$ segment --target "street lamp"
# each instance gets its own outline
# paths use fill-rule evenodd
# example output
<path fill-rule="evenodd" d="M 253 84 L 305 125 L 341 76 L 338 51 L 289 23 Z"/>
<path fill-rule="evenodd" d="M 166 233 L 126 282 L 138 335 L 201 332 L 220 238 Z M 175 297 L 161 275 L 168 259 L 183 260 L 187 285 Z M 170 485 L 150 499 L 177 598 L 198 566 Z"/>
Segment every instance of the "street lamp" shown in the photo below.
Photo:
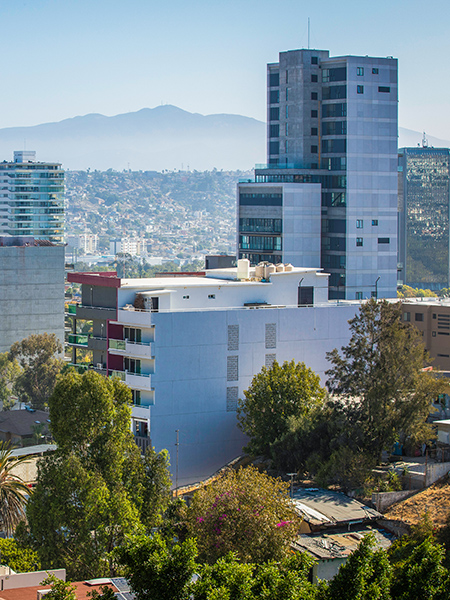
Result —
<path fill-rule="evenodd" d="M 378 281 L 380 280 L 380 276 L 379 275 L 375 282 L 375 299 L 378 300 Z"/>

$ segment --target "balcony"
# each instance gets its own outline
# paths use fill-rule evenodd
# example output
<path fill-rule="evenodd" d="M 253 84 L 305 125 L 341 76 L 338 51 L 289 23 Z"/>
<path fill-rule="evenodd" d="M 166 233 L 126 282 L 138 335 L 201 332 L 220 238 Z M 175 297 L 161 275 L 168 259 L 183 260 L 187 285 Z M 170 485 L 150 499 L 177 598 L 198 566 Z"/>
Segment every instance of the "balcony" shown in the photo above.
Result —
<path fill-rule="evenodd" d="M 149 374 L 131 373 L 127 371 L 112 370 L 110 373 L 110 377 L 117 377 L 121 380 L 125 382 L 130 388 L 143 391 L 152 391 L 151 382 L 151 375 Z"/>
<path fill-rule="evenodd" d="M 107 348 L 107 339 L 106 337 L 102 337 L 92 336 L 90 334 L 88 341 L 88 348 L 92 350 L 97 350 L 106 352 Z"/>
<path fill-rule="evenodd" d="M 146 450 L 151 445 L 151 441 L 150 437 L 144 437 L 135 435 L 134 438 L 135 442 L 139 448 L 141 452 L 141 454 L 145 454 Z"/>
<path fill-rule="evenodd" d="M 140 310 L 136 310 L 132 307 L 127 309 L 123 308 L 119 308 L 117 312 L 117 320 L 120 324 L 127 325 L 145 327 L 152 327 L 152 311 Z"/>
<path fill-rule="evenodd" d="M 91 306 L 87 306 L 79 304 L 78 303 L 76 313 L 76 319 L 93 320 L 97 319 L 104 320 L 110 320 L 116 318 L 116 308 L 110 308 Z"/>
<path fill-rule="evenodd" d="M 73 315 L 75 315 L 77 311 L 77 304 L 68 304 L 67 309 L 67 313 Z"/>
<path fill-rule="evenodd" d="M 68 337 L 68 343 L 71 345 L 86 347 L 88 347 L 88 340 L 89 336 L 84 334 L 69 334 Z"/>
<path fill-rule="evenodd" d="M 119 355 L 123 355 L 140 358 L 152 359 L 152 350 L 150 342 L 131 342 L 127 340 L 117 340 L 109 339 L 109 348 L 110 354 Z"/>

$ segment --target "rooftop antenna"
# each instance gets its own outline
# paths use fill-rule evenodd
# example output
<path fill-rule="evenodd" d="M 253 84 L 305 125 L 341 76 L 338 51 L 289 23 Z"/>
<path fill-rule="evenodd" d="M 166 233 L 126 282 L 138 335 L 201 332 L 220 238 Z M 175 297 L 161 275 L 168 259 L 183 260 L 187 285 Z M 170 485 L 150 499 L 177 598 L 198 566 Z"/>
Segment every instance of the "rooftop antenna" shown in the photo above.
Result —
<path fill-rule="evenodd" d="M 310 17 L 308 17 L 308 49 L 310 49 Z"/>
<path fill-rule="evenodd" d="M 427 148 L 428 146 L 428 140 L 425 132 L 423 132 L 422 145 L 423 148 Z"/>

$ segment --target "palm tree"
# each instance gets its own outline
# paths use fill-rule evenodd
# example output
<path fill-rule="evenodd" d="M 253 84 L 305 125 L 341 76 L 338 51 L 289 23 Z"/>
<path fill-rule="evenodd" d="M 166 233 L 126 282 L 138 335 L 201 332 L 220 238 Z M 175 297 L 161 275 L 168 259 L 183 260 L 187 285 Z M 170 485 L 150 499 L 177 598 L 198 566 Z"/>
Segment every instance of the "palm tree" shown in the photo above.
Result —
<path fill-rule="evenodd" d="M 25 508 L 30 490 L 20 477 L 11 471 L 22 463 L 28 461 L 27 457 L 15 459 L 12 455 L 12 449 L 9 443 L 4 442 L 0 442 L 0 525 L 7 535 L 11 536 L 16 526 L 20 521 L 25 519 Z"/>

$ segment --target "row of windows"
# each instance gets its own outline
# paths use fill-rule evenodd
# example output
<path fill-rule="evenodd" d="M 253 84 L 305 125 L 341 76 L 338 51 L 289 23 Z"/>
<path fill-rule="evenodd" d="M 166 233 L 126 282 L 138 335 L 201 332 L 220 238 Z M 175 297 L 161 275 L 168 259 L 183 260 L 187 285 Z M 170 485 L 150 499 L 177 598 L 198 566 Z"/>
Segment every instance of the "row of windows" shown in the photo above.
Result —
<path fill-rule="evenodd" d="M 239 248 L 243 250 L 255 250 L 282 251 L 282 238 L 280 237 L 263 236 L 239 235 Z"/>
<path fill-rule="evenodd" d="M 270 193 L 240 193 L 240 205 L 255 205 L 282 206 L 282 194 Z"/>
<path fill-rule="evenodd" d="M 323 124 L 323 128 L 322 132 L 324 136 L 331 135 L 346 135 L 347 131 L 347 123 L 344 121 L 340 121 L 338 122 L 326 122 Z M 275 138 L 280 136 L 280 125 L 271 123 L 269 126 L 269 138 Z M 318 127 L 311 127 L 311 136 L 318 136 Z M 288 136 L 289 134 L 289 124 L 285 122 L 285 135 Z"/>
<path fill-rule="evenodd" d="M 360 229 L 364 227 L 364 220 L 362 219 L 357 219 L 356 222 L 356 228 L 358 228 Z M 377 219 L 373 219 L 372 222 L 372 226 L 378 226 L 378 221 Z"/>
<path fill-rule="evenodd" d="M 322 153 L 337 153 L 344 154 L 346 151 L 346 138 L 341 138 L 339 139 L 332 139 L 322 140 Z"/>
<path fill-rule="evenodd" d="M 340 86 L 335 86 L 323 87 L 322 92 L 322 99 L 325 100 L 346 99 L 347 88 L 344 84 Z M 278 104 L 280 101 L 280 95 L 279 90 L 270 90 L 269 95 L 269 104 Z M 378 86 L 378 93 L 390 93 L 391 89 L 389 86 Z M 364 94 L 364 85 L 357 85 L 357 94 Z M 311 92 L 311 100 L 318 100 L 318 92 Z M 288 90 L 286 90 L 286 102 L 288 99 Z M 276 118 L 272 118 L 272 112 L 270 118 L 273 120 L 279 120 Z M 279 119 L 279 112 L 278 117 Z"/>
<path fill-rule="evenodd" d="M 247 218 L 239 218 L 239 232 L 250 232 L 273 233 L 282 233 L 282 220 L 280 219 Z"/>
<path fill-rule="evenodd" d="M 282 262 L 282 255 L 266 254 L 261 254 L 245 252 L 239 252 L 239 258 L 245 258 L 249 260 L 252 266 L 257 265 L 259 262 L 266 261 L 276 264 Z"/>
<path fill-rule="evenodd" d="M 357 67 L 357 76 L 364 76 L 364 71 L 365 71 L 364 67 Z M 378 75 L 379 73 L 379 69 L 377 68 L 372 68 L 372 74 Z"/>
<path fill-rule="evenodd" d="M 390 242 L 390 238 L 378 238 L 378 244 L 389 244 Z M 356 240 L 356 246 L 362 247 L 363 245 L 363 238 L 361 237 L 357 237 Z"/>
<path fill-rule="evenodd" d="M 390 93 L 390 87 L 388 86 L 379 86 L 378 88 L 378 92 L 381 93 Z M 358 85 L 357 88 L 357 93 L 360 94 L 364 94 L 364 86 L 362 85 Z"/>

